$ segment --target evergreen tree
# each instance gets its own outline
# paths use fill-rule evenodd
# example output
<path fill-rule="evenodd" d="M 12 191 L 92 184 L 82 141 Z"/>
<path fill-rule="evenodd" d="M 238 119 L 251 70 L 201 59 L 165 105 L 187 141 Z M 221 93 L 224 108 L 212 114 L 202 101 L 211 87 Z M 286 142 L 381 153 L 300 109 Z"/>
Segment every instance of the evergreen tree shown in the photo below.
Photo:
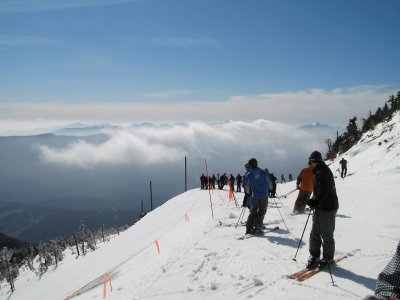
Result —
<path fill-rule="evenodd" d="M 360 140 L 362 133 L 364 133 L 375 128 L 376 125 L 384 121 L 390 120 L 390 119 L 396 112 L 400 110 L 400 91 L 398 91 L 396 96 L 392 95 L 389 98 L 382 108 L 378 107 L 374 115 L 369 110 L 369 116 L 366 118 L 362 118 L 362 123 L 361 130 L 358 129 L 356 121 L 357 121 L 357 117 L 355 116 L 349 120 L 349 123 L 346 128 L 347 131 L 341 135 L 337 137 L 333 144 L 327 141 L 328 145 L 327 158 L 335 157 L 337 153 L 342 153 L 348 150 Z"/>
<path fill-rule="evenodd" d="M 385 102 L 385 103 L 382 109 L 382 114 L 383 120 L 387 120 L 389 119 L 391 114 L 390 113 L 388 102 Z"/>
<path fill-rule="evenodd" d="M 17 265 L 12 263 L 11 261 L 12 253 L 7 247 L 3 247 L 3 248 L 0 252 L 0 281 L 6 280 L 9 283 L 11 291 L 13 292 L 15 288 L 14 286 L 14 282 L 18 275 L 19 271 L 19 269 Z"/>
<path fill-rule="evenodd" d="M 49 250 L 50 247 L 46 244 L 42 244 L 38 246 L 38 257 L 37 259 L 39 263 L 39 274 L 42 275 L 46 272 L 53 262 L 53 258 L 50 251 Z"/>
<path fill-rule="evenodd" d="M 362 121 L 362 133 L 364 133 L 370 130 L 374 129 L 375 125 L 375 120 L 374 122 L 373 117 L 371 111 L 369 111 L 369 115 L 367 119 L 363 118 Z"/>

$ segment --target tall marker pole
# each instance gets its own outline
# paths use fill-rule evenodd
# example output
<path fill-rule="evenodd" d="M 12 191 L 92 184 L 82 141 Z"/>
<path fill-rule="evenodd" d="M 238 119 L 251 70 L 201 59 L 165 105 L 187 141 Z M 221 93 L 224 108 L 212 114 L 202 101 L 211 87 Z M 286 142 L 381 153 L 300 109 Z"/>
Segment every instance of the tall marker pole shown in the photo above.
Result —
<path fill-rule="evenodd" d="M 185 155 L 185 193 L 187 190 L 187 159 Z"/>
<path fill-rule="evenodd" d="M 153 203 L 152 188 L 152 181 L 150 181 L 150 205 L 151 209 L 150 209 L 152 212 L 153 208 Z"/>

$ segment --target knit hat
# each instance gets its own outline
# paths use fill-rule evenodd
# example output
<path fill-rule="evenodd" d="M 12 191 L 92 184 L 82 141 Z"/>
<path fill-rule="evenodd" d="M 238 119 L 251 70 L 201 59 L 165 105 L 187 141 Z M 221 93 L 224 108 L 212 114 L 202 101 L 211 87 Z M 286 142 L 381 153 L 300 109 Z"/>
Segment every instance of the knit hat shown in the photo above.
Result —
<path fill-rule="evenodd" d="M 258 163 L 256 159 L 255 158 L 251 158 L 248 162 L 248 164 L 249 164 L 251 168 L 253 168 L 257 167 Z"/>
<path fill-rule="evenodd" d="M 314 163 L 318 163 L 318 162 L 322 161 L 322 156 L 320 152 L 316 151 L 315 151 L 313 152 L 312 152 L 309 158 L 309 162 Z"/>

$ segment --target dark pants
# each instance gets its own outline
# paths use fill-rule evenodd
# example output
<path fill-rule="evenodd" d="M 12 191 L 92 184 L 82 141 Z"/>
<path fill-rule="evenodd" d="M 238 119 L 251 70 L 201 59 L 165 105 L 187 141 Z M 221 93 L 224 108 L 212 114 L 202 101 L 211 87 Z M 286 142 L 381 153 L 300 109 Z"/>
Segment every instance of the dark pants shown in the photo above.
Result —
<path fill-rule="evenodd" d="M 312 227 L 310 235 L 309 244 L 309 249 L 310 255 L 316 257 L 320 257 L 321 251 L 321 245 L 323 245 L 323 258 L 331 259 L 334 257 L 335 247 L 334 235 L 335 225 L 335 219 L 337 210 L 328 211 L 324 211 L 315 209 L 313 217 Z"/>
<path fill-rule="evenodd" d="M 297 214 L 299 213 L 303 213 L 306 207 L 307 203 L 308 199 L 309 200 L 312 193 L 312 192 L 307 191 L 303 190 L 300 190 L 297 198 L 294 205 L 293 212 L 293 213 Z"/>
<path fill-rule="evenodd" d="M 346 176 L 347 172 L 347 167 L 342 167 L 341 173 L 341 177 L 344 178 Z"/>
<path fill-rule="evenodd" d="M 268 198 L 252 198 L 250 213 L 247 220 L 246 226 L 247 232 L 248 232 L 255 227 L 261 227 L 263 223 L 264 217 L 266 213 L 268 204 Z"/>

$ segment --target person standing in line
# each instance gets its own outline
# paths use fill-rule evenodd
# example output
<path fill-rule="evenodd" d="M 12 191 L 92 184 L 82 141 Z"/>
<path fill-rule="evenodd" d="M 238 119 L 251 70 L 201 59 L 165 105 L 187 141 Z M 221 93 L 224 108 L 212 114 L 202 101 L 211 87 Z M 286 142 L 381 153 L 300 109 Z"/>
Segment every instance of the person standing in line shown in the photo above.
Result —
<path fill-rule="evenodd" d="M 216 176 L 213 174 L 211 178 L 212 189 L 215 190 Z"/>
<path fill-rule="evenodd" d="M 200 177 L 201 187 L 201 189 L 205 189 L 206 179 L 205 174 L 204 176 L 204 172 Z"/>
<path fill-rule="evenodd" d="M 264 217 L 266 213 L 268 204 L 268 190 L 267 183 L 266 172 L 258 167 L 257 159 L 251 158 L 248 163 L 251 169 L 248 175 L 247 182 L 247 190 L 251 191 L 251 195 L 252 203 L 249 216 L 248 217 L 246 225 L 246 234 L 254 234 L 263 232 L 262 228 Z"/>
<path fill-rule="evenodd" d="M 205 177 L 205 189 L 211 189 L 211 179 L 209 175 L 207 174 Z"/>
<path fill-rule="evenodd" d="M 265 169 L 267 181 L 267 185 L 269 193 L 269 196 L 270 194 L 273 189 L 273 184 L 271 176 L 271 174 L 270 174 L 268 169 L 267 168 Z"/>
<path fill-rule="evenodd" d="M 236 191 L 237 192 L 241 192 L 242 180 L 242 176 L 239 174 L 237 174 L 236 179 L 237 184 Z"/>
<path fill-rule="evenodd" d="M 286 181 L 284 176 L 282 173 L 281 178 L 281 184 L 284 183 L 286 183 Z"/>
<path fill-rule="evenodd" d="M 334 238 L 335 222 L 336 215 L 339 205 L 335 184 L 334 177 L 330 169 L 322 159 L 321 153 L 317 151 L 313 151 L 309 157 L 309 161 L 312 165 L 314 177 L 313 192 L 313 196 L 307 203 L 310 209 L 314 210 L 312 222 L 312 227 L 309 240 L 309 248 L 310 256 L 307 263 L 307 268 L 312 268 L 316 266 L 323 268 L 333 262 L 335 250 L 335 242 Z M 320 261 L 321 249 L 321 244 L 323 249 L 322 258 Z"/>
<path fill-rule="evenodd" d="M 234 174 L 230 174 L 229 181 L 229 190 L 233 190 L 231 191 L 234 192 L 234 188 L 235 178 L 233 175 Z"/>
<path fill-rule="evenodd" d="M 272 189 L 269 193 L 270 197 L 272 198 L 276 198 L 276 193 L 277 183 L 277 179 L 278 181 L 277 177 L 275 177 L 273 173 L 270 173 L 270 179 L 272 183 Z"/>
<path fill-rule="evenodd" d="M 227 176 L 225 172 L 221 177 L 220 179 L 220 183 L 219 188 L 221 191 L 227 183 L 228 185 L 228 181 L 229 181 Z"/>
<path fill-rule="evenodd" d="M 341 178 L 344 178 L 347 174 L 347 160 L 346 160 L 343 158 L 342 158 L 339 163 L 341 166 Z"/>
<path fill-rule="evenodd" d="M 302 169 L 299 174 L 297 178 L 296 185 L 297 189 L 299 189 L 299 193 L 294 205 L 293 212 L 293 214 L 299 214 L 303 213 L 307 204 L 307 201 L 310 200 L 311 195 L 313 191 L 313 177 L 314 177 L 312 169 L 312 165 L 309 161 L 308 166 L 308 167 Z"/>

